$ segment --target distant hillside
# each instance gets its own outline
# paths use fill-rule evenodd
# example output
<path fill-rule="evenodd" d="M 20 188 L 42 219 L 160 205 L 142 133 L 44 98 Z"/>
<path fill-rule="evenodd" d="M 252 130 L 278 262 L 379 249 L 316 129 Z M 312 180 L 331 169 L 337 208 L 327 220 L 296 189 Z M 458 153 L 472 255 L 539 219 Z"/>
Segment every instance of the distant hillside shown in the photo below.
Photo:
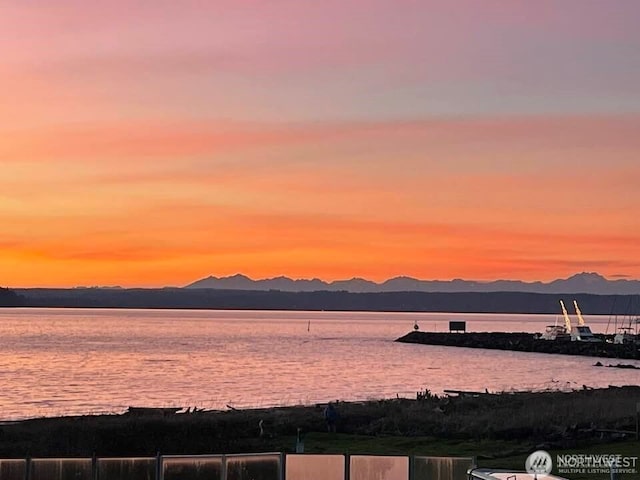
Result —
<path fill-rule="evenodd" d="M 24 298 L 23 298 L 17 294 L 12 290 L 5 288 L 0 288 L 0 307 L 11 307 L 22 306 L 24 303 Z"/>
<path fill-rule="evenodd" d="M 609 280 L 599 274 L 583 272 L 564 279 L 558 279 L 548 283 L 538 282 L 526 282 L 515 280 L 500 280 L 488 282 L 469 281 L 458 279 L 450 281 L 433 281 L 421 280 L 409 277 L 397 277 L 378 283 L 360 278 L 330 282 L 325 282 L 316 278 L 310 280 L 304 279 L 295 280 L 284 276 L 267 279 L 255 280 L 240 274 L 227 277 L 217 277 L 211 276 L 197 281 L 184 287 L 190 289 L 219 289 L 265 291 L 273 290 L 291 292 L 342 291 L 357 293 L 408 292 L 517 292 L 551 294 L 563 294 L 585 293 L 601 295 L 629 295 L 640 294 L 640 280 Z"/>
<path fill-rule="evenodd" d="M 513 292 L 482 293 L 476 292 L 464 293 L 394 292 L 368 293 L 334 292 L 325 291 L 307 292 L 263 291 L 169 288 L 159 289 L 101 289 L 95 288 L 77 289 L 26 289 L 17 291 L 26 299 L 26 306 L 35 307 L 122 308 L 236 309 L 241 310 L 290 310 L 440 312 L 477 313 L 535 313 L 560 314 L 558 299 L 563 298 L 567 303 L 576 298 L 585 314 L 613 314 L 626 315 L 640 312 L 640 296 L 625 296 L 578 294 L 561 297 L 555 294 L 544 294 Z"/>

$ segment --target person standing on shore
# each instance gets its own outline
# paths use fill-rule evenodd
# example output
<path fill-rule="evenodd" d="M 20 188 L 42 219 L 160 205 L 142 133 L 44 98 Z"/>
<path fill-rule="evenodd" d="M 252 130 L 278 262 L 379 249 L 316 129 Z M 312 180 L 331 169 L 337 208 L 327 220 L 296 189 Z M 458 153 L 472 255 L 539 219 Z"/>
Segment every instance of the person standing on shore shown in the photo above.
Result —
<path fill-rule="evenodd" d="M 325 420 L 327 424 L 327 428 L 329 433 L 336 433 L 336 425 L 339 415 L 336 409 L 330 401 L 324 411 Z"/>

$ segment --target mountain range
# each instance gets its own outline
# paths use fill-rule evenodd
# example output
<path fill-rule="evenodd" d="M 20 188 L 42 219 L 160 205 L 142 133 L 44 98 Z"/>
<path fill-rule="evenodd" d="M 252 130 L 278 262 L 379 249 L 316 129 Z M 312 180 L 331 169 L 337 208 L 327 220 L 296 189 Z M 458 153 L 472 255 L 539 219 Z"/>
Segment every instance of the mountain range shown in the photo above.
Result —
<path fill-rule="evenodd" d="M 273 278 L 254 280 L 241 274 L 225 277 L 210 276 L 194 282 L 184 287 L 190 289 L 215 289 L 265 291 L 273 290 L 291 292 L 338 291 L 358 293 L 397 292 L 436 292 L 440 293 L 457 292 L 518 292 L 556 294 L 569 293 L 582 293 L 606 295 L 617 294 L 631 295 L 640 294 L 640 281 L 624 279 L 610 280 L 595 272 L 582 272 L 565 279 L 558 279 L 548 282 L 527 282 L 515 280 L 499 280 L 486 282 L 457 279 L 449 281 L 432 280 L 421 280 L 404 276 L 392 278 L 380 283 L 360 278 L 328 282 L 318 279 L 293 279 L 283 276 Z"/>

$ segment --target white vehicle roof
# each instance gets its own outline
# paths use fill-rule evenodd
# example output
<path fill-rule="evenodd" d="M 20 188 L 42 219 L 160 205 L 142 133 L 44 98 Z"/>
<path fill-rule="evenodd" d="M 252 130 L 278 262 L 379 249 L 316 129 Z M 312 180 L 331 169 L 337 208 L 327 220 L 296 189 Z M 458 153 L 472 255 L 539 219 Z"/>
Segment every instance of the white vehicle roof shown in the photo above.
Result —
<path fill-rule="evenodd" d="M 525 472 L 521 472 L 515 471 L 494 469 L 480 468 L 468 470 L 469 477 L 477 478 L 483 480 L 566 480 L 565 478 L 549 474 L 545 475 L 541 474 L 536 475 Z"/>

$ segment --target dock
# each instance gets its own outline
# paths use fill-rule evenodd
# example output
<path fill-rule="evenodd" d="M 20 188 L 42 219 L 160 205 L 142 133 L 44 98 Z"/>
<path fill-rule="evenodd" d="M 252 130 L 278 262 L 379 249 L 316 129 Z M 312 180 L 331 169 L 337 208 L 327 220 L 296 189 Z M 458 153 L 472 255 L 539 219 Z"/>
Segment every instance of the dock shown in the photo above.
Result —
<path fill-rule="evenodd" d="M 456 347 L 476 348 L 554 354 L 575 355 L 597 357 L 639 360 L 640 356 L 637 344 L 615 344 L 607 342 L 605 336 L 601 335 L 603 342 L 555 341 L 539 339 L 536 334 L 528 333 L 516 333 L 494 332 L 475 333 L 469 332 L 464 333 L 430 332 L 413 331 L 396 340 L 397 342 Z"/>

